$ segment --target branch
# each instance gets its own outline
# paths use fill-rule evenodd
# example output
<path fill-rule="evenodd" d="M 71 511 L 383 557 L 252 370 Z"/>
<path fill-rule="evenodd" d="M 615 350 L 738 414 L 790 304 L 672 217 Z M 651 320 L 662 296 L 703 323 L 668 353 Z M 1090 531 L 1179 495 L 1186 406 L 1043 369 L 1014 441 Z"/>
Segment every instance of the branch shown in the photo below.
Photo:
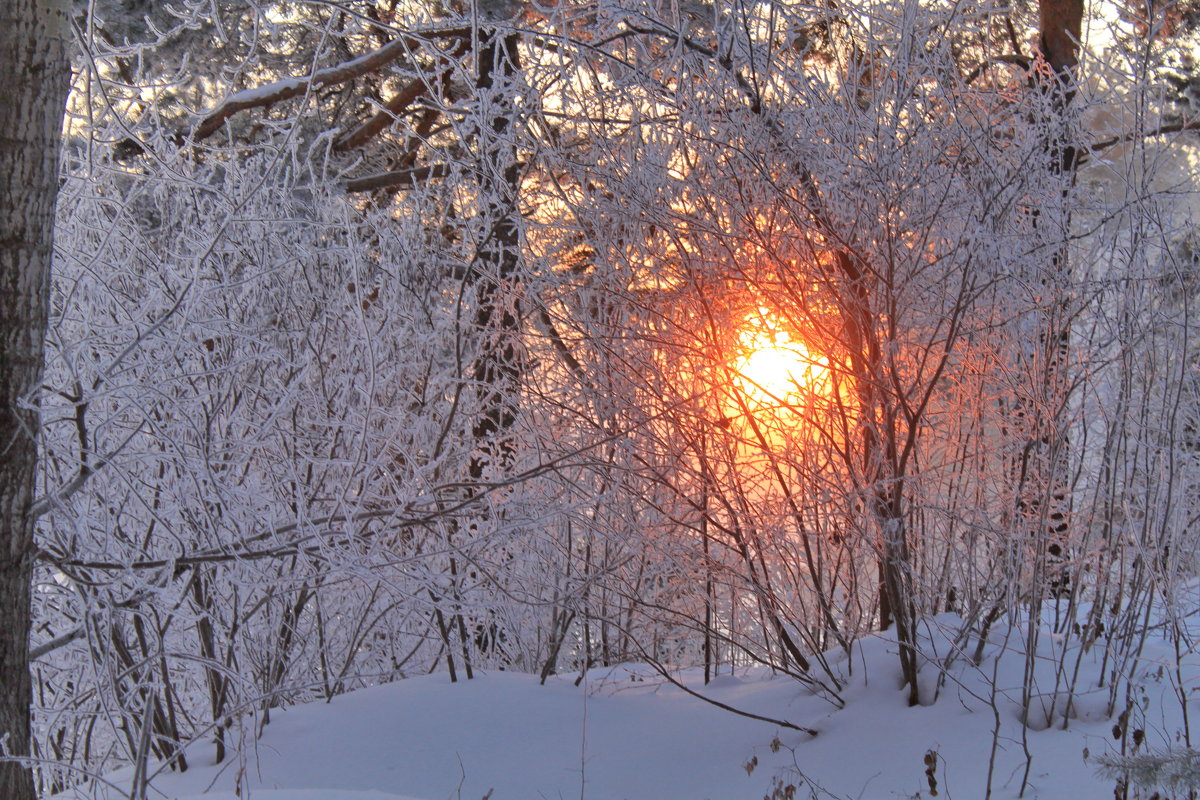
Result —
<path fill-rule="evenodd" d="M 32 662 L 55 650 L 67 645 L 76 640 L 82 638 L 86 635 L 86 625 L 82 623 L 71 630 L 29 650 L 29 659 Z M 107 607 L 129 609 L 134 608 L 149 596 L 149 592 L 144 590 L 135 593 L 124 600 Z"/>
<path fill-rule="evenodd" d="M 95 474 L 106 467 L 114 457 L 124 450 L 144 428 L 144 422 L 127 436 L 123 442 L 109 454 L 97 462 L 90 464 L 83 464 L 74 478 L 63 486 L 36 499 L 30 509 L 30 515 L 36 519 L 47 513 L 53 508 L 60 505 L 83 488 Z"/>
<path fill-rule="evenodd" d="M 427 79 L 419 77 L 413 80 L 391 99 L 374 115 L 351 130 L 335 141 L 333 147 L 334 151 L 344 151 L 360 147 L 398 119 L 401 113 L 428 91 Z"/>
<path fill-rule="evenodd" d="M 545 328 L 551 343 L 560 356 L 564 364 L 573 373 L 580 376 L 587 377 L 582 365 L 573 354 L 554 325 L 552 317 L 545 306 L 541 305 L 538 310 L 538 318 Z"/>
<path fill-rule="evenodd" d="M 1102 776 L 1112 779 L 1127 779 L 1136 786 L 1148 789 L 1157 788 L 1173 793 L 1182 793 L 1200 787 L 1200 753 L 1190 748 L 1184 748 L 1179 750 L 1160 752 L 1152 752 L 1127 756 L 1115 754 L 1101 756 L 1097 760 Z"/>
<path fill-rule="evenodd" d="M 84 636 L 86 631 L 84 625 L 80 625 L 75 628 L 38 646 L 31 648 L 28 658 L 30 662 L 37 660 L 49 653 L 66 645 Z"/>
<path fill-rule="evenodd" d="M 456 502 L 406 517 L 397 517 L 401 512 L 415 513 L 413 508 L 406 506 L 347 514 L 334 514 L 319 518 L 283 524 L 245 538 L 226 546 L 189 555 L 136 561 L 88 561 L 67 558 L 67 554 L 58 554 L 39 548 L 34 557 L 64 571 L 75 569 L 90 569 L 112 571 L 159 569 L 170 566 L 178 572 L 180 568 L 199 564 L 286 557 L 300 554 L 319 555 L 324 548 L 319 544 L 306 544 L 309 540 L 333 532 L 328 530 L 313 532 L 260 549 L 253 549 L 251 545 L 305 528 L 321 527 L 389 518 L 392 529 L 422 527 L 470 508 L 495 492 L 570 466 L 572 460 L 627 435 L 629 431 L 617 431 L 579 448 L 502 480 L 491 482 L 451 482 L 435 487 L 434 492 L 469 490 L 469 494 Z M 631 431 L 646 425 L 675 410 L 674 405 L 635 425 Z M 690 402 L 690 397 L 679 404 Z"/>
<path fill-rule="evenodd" d="M 427 77 L 419 77 L 413 80 L 385 104 L 377 113 L 342 136 L 333 145 L 334 151 L 344 151 L 360 147 L 398 119 L 400 114 L 420 97 L 432 89 L 430 84 L 444 77 L 449 70 L 448 66 Z M 459 43 L 450 54 L 451 58 L 461 57 L 469 48 L 469 42 L 465 40 Z"/>
<path fill-rule="evenodd" d="M 819 734 L 817 730 L 781 719 L 761 715 L 726 704 L 693 689 L 687 686 L 679 679 L 673 676 L 664 664 L 654 657 L 636 640 L 630 641 L 645 660 L 645 663 L 671 684 L 691 696 L 736 715 L 798 731 L 815 737 Z"/>
<path fill-rule="evenodd" d="M 1027 72 L 1032 68 L 1032 61 L 1027 57 L 1017 54 L 1007 54 L 990 58 L 973 69 L 964 79 L 964 83 L 968 85 L 973 84 L 987 69 L 998 64 L 1006 64 L 1016 66 Z"/>
<path fill-rule="evenodd" d="M 655 660 L 650 660 L 649 665 L 675 687 L 696 698 L 736 715 L 776 725 L 801 732 L 813 737 L 818 736 L 818 730 L 793 723 L 785 720 L 769 717 L 737 708 L 705 695 L 687 686 L 681 681 L 670 674 L 666 667 Z"/>
<path fill-rule="evenodd" d="M 350 180 L 345 185 L 345 191 L 350 192 L 359 192 L 385 188 L 410 188 L 421 182 L 435 179 L 448 177 L 450 173 L 450 166 L 443 164 L 430 165 L 432 166 L 392 171 Z"/>
<path fill-rule="evenodd" d="M 762 111 L 760 92 L 739 70 L 735 69 L 730 58 L 719 54 L 716 50 L 693 39 L 680 32 L 666 28 L 646 28 L 626 22 L 628 30 L 636 34 L 653 35 L 669 39 L 699 54 L 714 59 L 721 68 L 735 80 L 749 102 L 753 113 L 759 115 Z"/>
<path fill-rule="evenodd" d="M 1167 134 L 1191 131 L 1200 131 L 1200 117 L 1179 122 L 1166 124 L 1147 131 L 1129 133 L 1109 138 L 1093 144 L 1089 147 L 1090 153 L 1081 154 L 1080 163 L 1099 151 L 1140 138 L 1151 138 Z"/>
<path fill-rule="evenodd" d="M 421 40 L 410 35 L 400 37 L 384 46 L 364 55 L 338 65 L 317 71 L 306 77 L 284 79 L 263 86 L 236 92 L 207 114 L 192 132 L 192 141 L 198 142 L 210 136 L 221 128 L 228 119 L 240 111 L 267 106 L 304 94 L 310 91 L 342 83 L 378 70 L 419 46 Z M 470 27 L 456 27 L 422 32 L 422 36 L 465 38 L 471 35 Z"/>
<path fill-rule="evenodd" d="M 36 557 L 64 571 L 75 569 L 89 569 L 115 571 L 159 569 L 170 566 L 177 572 L 182 568 L 200 564 L 288 557 L 304 553 L 311 556 L 319 555 L 323 549 L 320 545 L 307 543 L 310 539 L 335 532 L 327 529 L 334 525 L 390 518 L 391 529 L 422 527 L 472 507 L 494 492 L 562 468 L 573 458 L 602 445 L 617 437 L 613 435 L 532 468 L 504 480 L 487 483 L 470 483 L 454 482 L 441 485 L 435 491 L 470 490 L 470 494 L 457 502 L 407 517 L 397 517 L 397 513 L 414 511 L 408 507 L 394 507 L 350 514 L 336 514 L 314 519 L 288 523 L 240 540 L 230 545 L 189 555 L 126 562 L 108 561 L 88 561 L 73 559 L 42 549 L 37 550 Z M 299 530 L 304 527 L 327 528 L 259 549 L 251 549 L 254 544 Z"/>
<path fill-rule="evenodd" d="M 265 533 L 258 534 L 223 548 L 174 557 L 124 562 L 108 561 L 87 561 L 60 557 L 46 550 L 38 550 L 37 557 L 63 570 L 85 569 L 115 571 L 160 569 L 171 566 L 177 574 L 183 568 L 203 564 L 291 557 L 302 553 L 317 555 L 321 548 L 317 545 L 304 543 L 316 534 L 310 534 L 262 549 L 250 549 L 249 544 L 293 531 L 301 527 L 301 523 L 289 523 Z M 329 526 L 341 523 L 354 523 L 395 516 L 399 508 L 390 508 L 347 515 L 333 515 L 308 521 L 312 526 Z M 480 499 L 472 497 L 446 509 L 440 509 L 421 516 L 396 520 L 392 523 L 395 528 L 417 527 L 428 524 L 457 511 Z"/>

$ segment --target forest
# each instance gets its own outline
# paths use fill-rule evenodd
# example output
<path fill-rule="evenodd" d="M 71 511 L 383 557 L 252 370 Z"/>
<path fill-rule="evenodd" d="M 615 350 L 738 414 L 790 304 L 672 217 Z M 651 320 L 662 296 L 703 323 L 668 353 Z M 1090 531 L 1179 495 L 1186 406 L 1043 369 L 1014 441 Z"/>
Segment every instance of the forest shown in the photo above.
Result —
<path fill-rule="evenodd" d="M 1200 335 L 1191 313 L 1200 290 L 1200 3 L 1180 0 L 666 0 L 21 0 L 0 11 L 1 140 L 0 222 L 0 732 L 0 797 L 27 800 L 87 786 L 116 767 L 132 768 L 127 797 L 145 800 L 151 771 L 186 772 L 195 759 L 228 760 L 282 708 L 434 672 L 457 684 L 500 670 L 550 679 L 636 662 L 681 688 L 680 669 L 700 670 L 687 690 L 701 701 L 710 679 L 762 667 L 839 710 L 847 704 L 847 657 L 882 630 L 908 706 L 936 706 L 956 668 L 980 667 L 998 631 L 1025 668 L 1011 701 L 1032 731 L 1068 726 L 1082 692 L 1100 692 L 1120 757 L 1143 756 L 1136 689 L 1147 641 L 1165 641 L 1176 657 L 1159 670 L 1182 710 L 1178 752 L 1191 755 L 1186 661 L 1200 636 Z M 1118 780 L 1117 798 L 1139 797 L 1136 781 Z"/>

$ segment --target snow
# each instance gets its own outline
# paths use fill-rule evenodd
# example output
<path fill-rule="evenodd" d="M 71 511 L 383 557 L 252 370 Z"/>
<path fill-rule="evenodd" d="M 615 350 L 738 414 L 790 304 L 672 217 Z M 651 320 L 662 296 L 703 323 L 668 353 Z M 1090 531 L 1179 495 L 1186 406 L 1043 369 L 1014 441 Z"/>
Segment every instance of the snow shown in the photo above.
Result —
<path fill-rule="evenodd" d="M 268 98 L 277 94 L 285 94 L 289 96 L 306 86 L 308 80 L 293 77 L 236 92 L 228 96 L 222 105 L 240 105 L 247 104 L 252 105 L 263 101 Z"/>
<path fill-rule="evenodd" d="M 597 800 L 733 800 L 768 796 L 776 779 L 797 785 L 799 798 L 931 798 L 925 760 L 932 751 L 938 798 L 985 798 L 993 747 L 992 798 L 1017 798 L 1029 764 L 1025 798 L 1049 800 L 1112 796 L 1112 779 L 1100 777 L 1094 756 L 1116 752 L 1111 719 L 1103 712 L 1108 688 L 1085 690 L 1066 722 L 1057 714 L 1054 726 L 1020 724 L 1019 704 L 1025 661 L 1015 645 L 1023 637 L 998 629 L 978 668 L 964 653 L 949 669 L 940 695 L 929 706 L 907 707 L 895 664 L 894 641 L 881 634 L 856 644 L 851 656 L 828 654 L 848 676 L 842 709 L 795 680 L 754 669 L 719 676 L 705 687 L 698 669 L 677 673 L 692 688 L 733 707 L 817 729 L 816 737 L 727 712 L 693 697 L 641 664 L 593 670 L 576 686 L 576 676 L 553 676 L 543 687 L 534 676 L 497 671 L 453 684 L 442 673 L 412 678 L 335 697 L 331 702 L 274 710 L 261 738 L 254 739 L 254 719 L 242 721 L 242 752 L 219 766 L 211 763 L 212 745 L 198 742 L 189 755 L 194 767 L 184 774 L 158 774 L 147 797 L 216 800 L 422 800 L 575 798 Z M 1182 730 L 1179 704 L 1168 681 L 1174 661 L 1167 642 L 1150 641 L 1145 648 L 1134 693 L 1152 747 L 1172 746 Z M 931 621 L 929 646 L 945 651 L 960 620 L 949 614 Z M 1100 644 L 1081 657 L 1079 688 L 1092 687 L 1100 675 Z M 1071 665 L 1078 650 L 1071 637 L 1043 633 L 1044 657 L 1069 646 Z M 1034 683 L 1049 695 L 1056 661 L 1039 659 Z M 1183 661 L 1185 686 L 1194 686 L 1200 672 L 1194 654 Z M 116 798 L 116 791 L 82 789 L 61 797 Z M 927 664 L 925 674 L 933 686 L 938 671 Z M 119 786 L 127 773 L 108 777 Z"/>

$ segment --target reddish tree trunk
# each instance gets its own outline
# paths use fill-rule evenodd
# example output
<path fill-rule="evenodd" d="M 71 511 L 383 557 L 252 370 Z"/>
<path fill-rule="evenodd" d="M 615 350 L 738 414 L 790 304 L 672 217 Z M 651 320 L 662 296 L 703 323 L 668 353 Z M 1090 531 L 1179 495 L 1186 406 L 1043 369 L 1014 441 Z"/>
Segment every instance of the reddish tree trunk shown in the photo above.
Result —
<path fill-rule="evenodd" d="M 1057 75 L 1065 82 L 1072 78 L 1074 69 L 1078 62 L 1078 44 L 1081 35 L 1084 6 L 1083 0 L 1040 0 L 1039 5 L 1040 29 L 1040 46 L 1043 56 L 1052 67 Z"/>

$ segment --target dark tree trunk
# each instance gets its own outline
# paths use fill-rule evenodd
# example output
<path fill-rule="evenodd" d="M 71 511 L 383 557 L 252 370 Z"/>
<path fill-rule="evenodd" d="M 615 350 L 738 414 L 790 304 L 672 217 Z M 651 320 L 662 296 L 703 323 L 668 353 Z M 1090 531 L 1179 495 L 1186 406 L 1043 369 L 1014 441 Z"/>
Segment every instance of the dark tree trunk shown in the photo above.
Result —
<path fill-rule="evenodd" d="M 9 752 L 19 756 L 30 755 L 32 689 L 29 670 L 30 590 L 34 552 L 32 503 L 34 498 L 39 418 L 37 411 L 23 406 L 41 381 L 44 339 L 47 323 L 53 225 L 62 119 L 70 73 L 66 45 L 70 4 L 64 0 L 6 0 L 0 4 L 0 184 L 0 736 L 6 736 Z M 35 792 L 31 769 L 10 761 L 0 764 L 0 796 L 8 800 L 34 800 Z"/>
<path fill-rule="evenodd" d="M 477 50 L 475 94 L 478 105 L 474 142 L 479 176 L 480 212 L 485 224 L 468 280 L 472 282 L 474 305 L 473 324 L 478 341 L 470 373 L 479 407 L 471 428 L 474 449 L 467 469 L 472 481 L 502 481 L 512 466 L 515 449 L 511 430 L 517 419 L 519 385 L 524 363 L 520 345 L 519 206 L 520 168 L 513 139 L 514 94 L 512 82 L 520 67 L 517 33 L 503 33 L 490 26 L 481 31 Z M 451 594 L 455 610 L 451 625 L 458 632 L 467 679 L 472 679 L 471 644 L 481 653 L 494 648 L 504 660 L 503 644 L 508 634 L 490 615 L 469 629 L 461 608 L 457 559 L 450 558 Z"/>
<path fill-rule="evenodd" d="M 474 321 L 480 340 L 472 371 L 481 408 L 472 430 L 477 451 L 470 464 L 470 476 L 478 481 L 491 468 L 493 480 L 511 465 L 513 446 L 509 436 L 517 414 L 517 394 L 522 367 L 519 343 L 520 307 L 518 298 L 519 232 L 517 200 L 521 173 L 512 139 L 513 92 L 510 84 L 519 67 L 518 34 L 488 31 L 481 36 L 478 55 L 476 91 L 481 108 L 477 140 L 482 211 L 489 225 L 477 254 L 474 272 L 476 306 Z"/>

